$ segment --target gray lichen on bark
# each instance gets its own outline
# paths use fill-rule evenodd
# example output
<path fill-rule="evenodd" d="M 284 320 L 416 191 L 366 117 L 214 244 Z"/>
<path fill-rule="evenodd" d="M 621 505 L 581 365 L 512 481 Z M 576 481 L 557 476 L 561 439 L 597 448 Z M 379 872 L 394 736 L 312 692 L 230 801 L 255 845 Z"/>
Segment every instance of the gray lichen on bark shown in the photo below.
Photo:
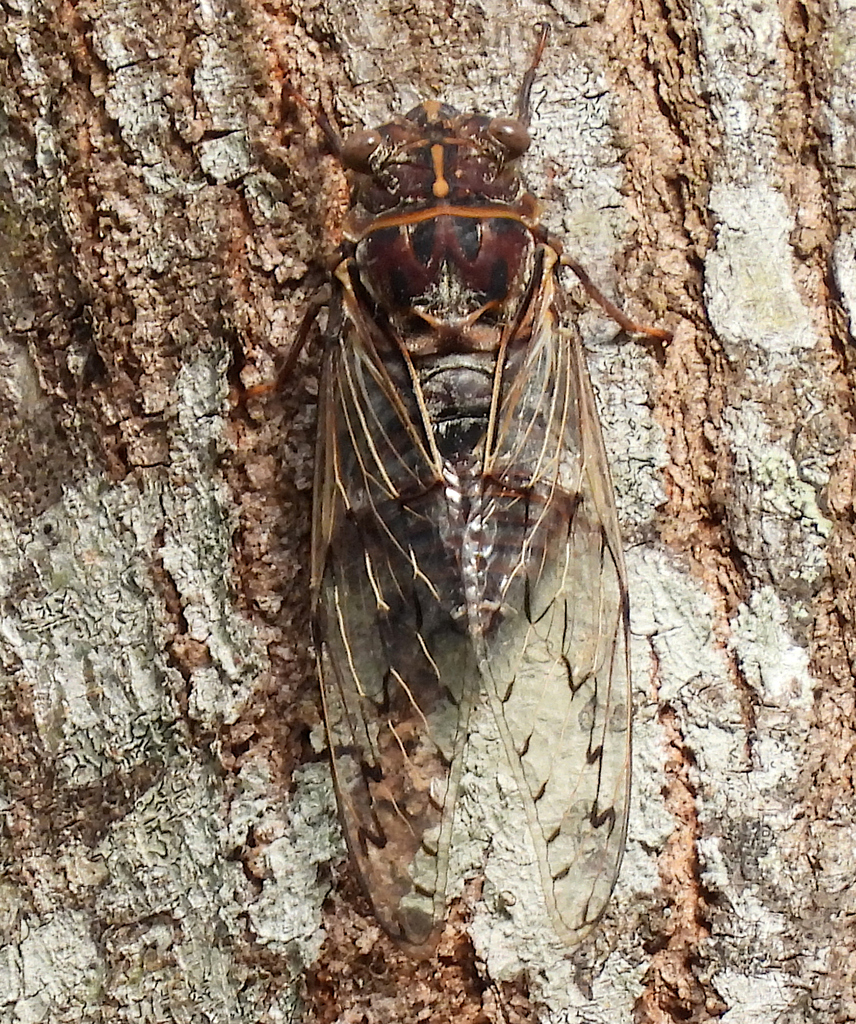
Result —
<path fill-rule="evenodd" d="M 481 897 L 467 884 L 437 962 L 415 967 L 393 950 L 370 919 L 344 859 L 320 737 L 307 624 L 308 529 L 317 353 L 310 345 L 286 394 L 257 400 L 245 388 L 272 379 L 336 236 L 344 182 L 305 112 L 281 94 L 286 79 L 344 127 L 373 125 L 427 97 L 493 113 L 508 113 L 541 11 L 528 3 L 365 5 L 140 4 L 105 1 L 8 5 L 0 48 L 3 64 L 0 404 L 0 779 L 0 1021 L 149 1021 L 415 1020 L 420 1005 L 442 1020 L 528 1019 L 613 1024 L 633 1021 L 840 1022 L 855 1020 L 854 735 L 856 450 L 852 425 L 856 124 L 856 13 L 848 5 L 553 3 L 554 35 L 538 82 L 527 176 L 551 229 L 632 316 L 671 325 L 676 340 L 659 354 L 625 338 L 594 308 L 581 314 L 617 488 L 631 584 L 635 715 L 634 800 L 625 866 L 604 922 L 567 960 L 533 904 L 516 894 L 516 850 L 491 849 L 484 788 L 491 762 L 489 729 L 474 742 L 463 806 L 469 837 L 457 852 L 461 876 L 484 873 Z"/>

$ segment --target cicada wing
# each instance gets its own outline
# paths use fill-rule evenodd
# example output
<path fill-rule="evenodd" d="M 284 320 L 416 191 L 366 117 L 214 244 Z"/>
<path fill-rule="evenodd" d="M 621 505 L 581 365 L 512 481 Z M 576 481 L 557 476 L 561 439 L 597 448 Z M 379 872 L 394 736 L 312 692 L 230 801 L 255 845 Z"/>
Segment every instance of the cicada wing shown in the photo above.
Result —
<path fill-rule="evenodd" d="M 628 649 L 628 610 L 624 567 L 612 489 L 595 404 L 580 341 L 565 322 L 551 248 L 543 248 L 528 312 L 507 345 L 486 478 L 495 481 L 492 514 L 501 527 L 489 553 L 489 573 L 502 583 L 494 629 L 486 630 L 479 659 L 496 719 L 524 801 L 549 912 L 561 936 L 571 944 L 581 940 L 602 914 L 618 873 L 626 833 L 630 772 L 630 703 Z"/>
<path fill-rule="evenodd" d="M 340 811 L 349 847 L 379 921 L 393 937 L 416 948 L 433 942 L 445 916 L 448 853 L 468 718 L 479 683 L 474 654 L 467 635 L 455 565 L 438 534 L 443 492 L 437 470 L 419 436 L 417 410 L 407 407 L 408 381 L 390 378 L 390 369 L 367 338 L 371 326 L 353 296 L 344 340 L 329 352 L 323 378 L 314 539 L 315 623 L 325 713 Z"/>

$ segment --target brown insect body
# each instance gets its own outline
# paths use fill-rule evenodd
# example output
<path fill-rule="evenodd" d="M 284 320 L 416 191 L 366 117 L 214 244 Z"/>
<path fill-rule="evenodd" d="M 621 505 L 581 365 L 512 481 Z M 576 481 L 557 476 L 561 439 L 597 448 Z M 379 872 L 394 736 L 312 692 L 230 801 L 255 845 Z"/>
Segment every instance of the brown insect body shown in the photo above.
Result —
<path fill-rule="evenodd" d="M 600 432 L 581 346 L 568 321 L 558 277 L 560 255 L 538 224 L 538 205 L 517 177 L 514 162 L 528 144 L 528 97 L 536 59 L 522 86 L 518 120 L 464 114 L 431 102 L 373 131 L 358 133 L 340 149 L 344 164 L 360 172 L 344 231 L 345 242 L 321 391 L 313 556 L 314 627 L 338 800 L 348 843 L 378 918 L 392 937 L 414 949 L 431 949 L 445 918 L 450 851 L 470 717 L 483 707 L 491 714 L 520 794 L 548 912 L 559 934 L 570 944 L 582 939 L 601 914 L 617 874 L 626 824 L 629 775 L 629 715 L 626 590 L 619 534 Z"/>
<path fill-rule="evenodd" d="M 353 244 L 356 276 L 414 355 L 496 350 L 499 342 L 499 323 L 505 309 L 519 297 L 528 280 L 534 246 L 532 228 L 537 218 L 537 207 L 509 165 L 509 153 L 491 132 L 496 123 L 485 117 L 460 114 L 446 106 L 430 102 L 369 134 L 378 144 L 369 164 L 370 175 L 356 187 L 354 207 L 344 227 L 345 237 Z"/>

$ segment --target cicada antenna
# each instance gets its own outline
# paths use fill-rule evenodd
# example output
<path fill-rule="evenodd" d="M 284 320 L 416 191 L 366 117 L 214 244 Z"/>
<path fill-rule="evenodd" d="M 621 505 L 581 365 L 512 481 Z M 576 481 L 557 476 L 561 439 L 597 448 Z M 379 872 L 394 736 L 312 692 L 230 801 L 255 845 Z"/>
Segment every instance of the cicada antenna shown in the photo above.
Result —
<path fill-rule="evenodd" d="M 290 97 L 300 106 L 308 112 L 323 133 L 331 149 L 336 157 L 341 159 L 342 147 L 342 140 L 330 121 L 324 113 L 312 106 L 299 91 L 288 82 L 283 82 L 283 92 Z"/>
<path fill-rule="evenodd" d="M 550 31 L 550 25 L 546 21 L 537 25 L 539 33 L 538 39 L 532 60 L 524 76 L 519 90 L 516 111 L 516 119 L 526 126 L 529 126 L 531 111 L 531 92 L 534 82 L 536 73 L 541 61 L 548 39 Z"/>

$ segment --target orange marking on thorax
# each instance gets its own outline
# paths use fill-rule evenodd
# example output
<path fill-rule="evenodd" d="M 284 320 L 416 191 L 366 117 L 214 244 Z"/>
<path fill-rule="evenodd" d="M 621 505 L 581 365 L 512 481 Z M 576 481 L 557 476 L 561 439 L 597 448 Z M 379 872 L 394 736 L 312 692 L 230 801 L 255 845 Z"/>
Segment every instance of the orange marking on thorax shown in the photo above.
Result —
<path fill-rule="evenodd" d="M 426 100 L 421 105 L 426 114 L 427 120 L 430 122 L 436 122 L 439 118 L 439 114 L 442 103 L 436 100 Z"/>
<path fill-rule="evenodd" d="M 440 144 L 436 144 L 431 147 L 431 155 L 435 177 L 434 183 L 432 189 L 434 196 L 441 199 L 447 197 L 450 190 L 449 185 L 444 176 L 444 146 Z"/>
<path fill-rule="evenodd" d="M 457 206 L 453 205 L 433 206 L 407 212 L 394 211 L 384 215 L 378 215 L 366 225 L 359 225 L 356 231 L 347 237 L 353 241 L 358 241 L 366 238 L 376 231 L 391 227 L 417 224 L 429 220 L 444 217 L 459 217 L 484 220 L 493 219 L 507 219 L 517 221 L 532 232 L 537 226 L 537 216 L 528 216 L 523 212 L 503 204 L 496 204 L 473 207 Z"/>

